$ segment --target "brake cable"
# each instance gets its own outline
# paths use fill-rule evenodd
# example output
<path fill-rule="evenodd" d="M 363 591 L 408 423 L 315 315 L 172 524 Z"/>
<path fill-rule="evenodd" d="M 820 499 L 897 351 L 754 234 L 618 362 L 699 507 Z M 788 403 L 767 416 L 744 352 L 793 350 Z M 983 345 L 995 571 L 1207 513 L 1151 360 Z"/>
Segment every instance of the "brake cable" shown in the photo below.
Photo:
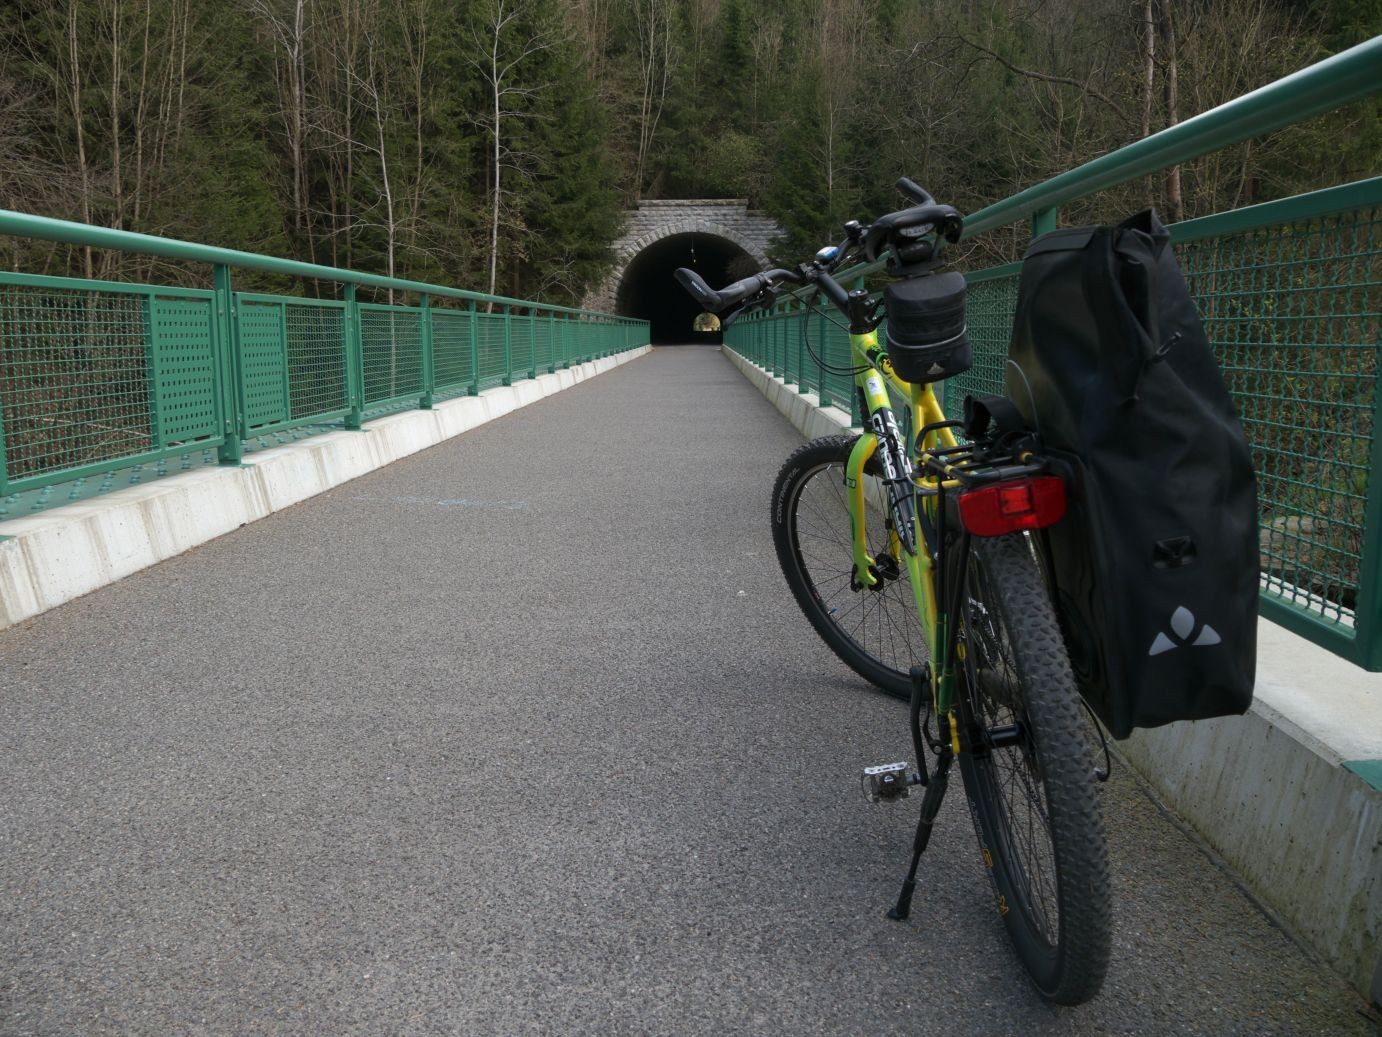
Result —
<path fill-rule="evenodd" d="M 802 316 L 803 326 L 803 338 L 807 351 L 822 370 L 833 375 L 851 377 L 869 370 L 869 365 L 862 365 L 850 368 L 840 368 L 829 365 L 813 350 L 809 337 L 809 318 L 813 312 L 818 313 L 828 321 L 848 333 L 850 328 L 822 311 L 816 308 L 818 293 L 813 292 Z"/>

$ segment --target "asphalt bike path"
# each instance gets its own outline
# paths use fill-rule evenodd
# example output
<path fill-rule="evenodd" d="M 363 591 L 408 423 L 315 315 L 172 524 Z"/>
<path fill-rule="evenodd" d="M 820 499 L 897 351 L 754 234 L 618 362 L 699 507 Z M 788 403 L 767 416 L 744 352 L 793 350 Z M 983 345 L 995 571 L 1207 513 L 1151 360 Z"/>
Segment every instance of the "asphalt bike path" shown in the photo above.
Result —
<path fill-rule="evenodd" d="M 926 857 L 911 921 L 885 919 L 904 873 L 917 802 L 869 807 L 859 792 L 861 767 L 909 756 L 904 706 L 872 691 L 825 650 L 797 609 L 775 564 L 767 517 L 771 480 L 799 437 L 714 348 L 668 348 L 296 506 L 0 634 L 0 1034 L 322 1033 L 603 1034 L 1374 1034 L 1353 993 L 1284 935 L 1121 769 L 1104 789 L 1115 881 L 1116 932 L 1112 971 L 1101 998 L 1077 1010 L 1053 1009 L 1032 991 L 1004 936 L 957 778 Z"/>

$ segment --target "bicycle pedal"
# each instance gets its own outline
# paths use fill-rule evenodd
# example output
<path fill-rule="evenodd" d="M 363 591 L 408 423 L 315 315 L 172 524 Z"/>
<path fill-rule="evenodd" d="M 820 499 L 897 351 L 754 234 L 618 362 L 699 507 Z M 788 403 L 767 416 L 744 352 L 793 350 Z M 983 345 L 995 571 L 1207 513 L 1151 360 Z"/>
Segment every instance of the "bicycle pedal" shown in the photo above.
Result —
<path fill-rule="evenodd" d="M 908 762 L 902 761 L 864 768 L 862 776 L 862 786 L 865 797 L 870 802 L 889 802 L 909 796 L 912 785 L 920 784 L 920 775 L 910 771 Z"/>

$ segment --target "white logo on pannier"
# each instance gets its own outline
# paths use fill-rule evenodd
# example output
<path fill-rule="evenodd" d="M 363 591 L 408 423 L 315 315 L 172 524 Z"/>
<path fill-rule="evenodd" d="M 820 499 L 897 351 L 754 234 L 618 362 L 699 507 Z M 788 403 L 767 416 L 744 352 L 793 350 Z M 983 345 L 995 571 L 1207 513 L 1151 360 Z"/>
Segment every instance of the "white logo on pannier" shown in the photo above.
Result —
<path fill-rule="evenodd" d="M 1221 643 L 1221 637 L 1208 623 L 1203 626 L 1193 642 L 1189 640 L 1196 623 L 1195 617 L 1190 610 L 1182 606 L 1178 607 L 1171 618 L 1170 624 L 1175 641 L 1164 632 L 1159 632 L 1148 653 L 1149 656 L 1155 656 L 1185 645 L 1189 643 L 1193 646 L 1213 646 Z"/>

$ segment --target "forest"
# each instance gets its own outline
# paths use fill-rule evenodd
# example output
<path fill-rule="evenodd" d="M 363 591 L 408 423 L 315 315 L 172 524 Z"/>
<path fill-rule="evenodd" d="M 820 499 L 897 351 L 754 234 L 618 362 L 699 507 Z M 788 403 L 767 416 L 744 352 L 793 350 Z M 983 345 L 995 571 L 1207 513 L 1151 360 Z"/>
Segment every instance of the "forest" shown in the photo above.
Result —
<path fill-rule="evenodd" d="M 545 301 L 575 303 L 606 270 L 624 210 L 642 198 L 745 197 L 785 228 L 776 250 L 789 260 L 835 236 L 842 221 L 898 207 L 891 183 L 906 173 L 968 212 L 1281 77 L 1382 31 L 1381 0 L 405 0 L 0 0 L 0 207 Z M 1065 214 L 1067 221 L 1156 204 L 1170 222 L 1377 174 L 1382 162 L 1382 123 L 1376 99 L 1122 187 Z M 6 239 L 2 262 L 19 270 L 100 278 L 193 281 L 206 275 L 156 259 Z M 996 255 L 1013 250 L 1021 231 L 982 244 Z"/>

